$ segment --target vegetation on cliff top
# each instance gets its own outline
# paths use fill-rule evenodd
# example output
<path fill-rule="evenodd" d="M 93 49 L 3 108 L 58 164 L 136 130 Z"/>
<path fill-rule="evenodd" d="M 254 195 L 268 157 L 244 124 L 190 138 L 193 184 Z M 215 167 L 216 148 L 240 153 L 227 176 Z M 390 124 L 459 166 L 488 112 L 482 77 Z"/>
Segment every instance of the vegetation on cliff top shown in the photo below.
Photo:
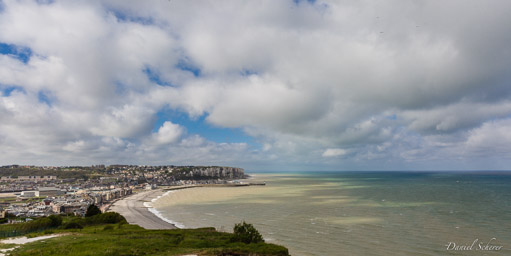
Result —
<path fill-rule="evenodd" d="M 28 234 L 31 236 L 58 233 L 65 233 L 65 235 L 49 239 L 26 244 L 12 251 L 10 255 L 23 256 L 34 255 L 78 255 L 171 255 L 183 255 L 187 254 L 208 255 L 280 255 L 284 256 L 288 255 L 288 250 L 284 247 L 265 243 L 261 241 L 250 243 L 239 242 L 235 234 L 218 232 L 213 228 L 165 230 L 147 230 L 135 225 L 128 225 L 122 217 L 118 218 L 110 218 L 113 213 L 108 213 L 86 218 L 74 217 L 63 217 L 61 222 L 57 220 L 52 222 L 44 232 Z M 70 223 L 79 224 L 77 229 L 65 229 L 71 227 Z M 60 227 L 52 227 L 59 223 Z"/>

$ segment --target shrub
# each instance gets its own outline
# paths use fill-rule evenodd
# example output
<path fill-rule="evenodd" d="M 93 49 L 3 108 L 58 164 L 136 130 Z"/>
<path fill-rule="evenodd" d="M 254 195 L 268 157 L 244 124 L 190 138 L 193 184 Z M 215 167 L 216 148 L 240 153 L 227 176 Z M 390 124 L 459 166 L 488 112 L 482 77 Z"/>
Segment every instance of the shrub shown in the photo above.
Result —
<path fill-rule="evenodd" d="M 70 222 L 64 225 L 64 229 L 83 229 L 83 226 L 77 222 Z"/>
<path fill-rule="evenodd" d="M 101 210 L 96 206 L 97 205 L 91 204 L 87 209 L 85 216 L 86 217 L 91 217 L 96 215 L 101 214 Z"/>
<path fill-rule="evenodd" d="M 106 224 L 114 224 L 124 222 L 126 222 L 125 218 L 121 215 L 115 212 L 108 212 L 100 214 L 94 216 L 90 218 L 85 218 L 85 220 L 87 225 Z"/>
<path fill-rule="evenodd" d="M 264 242 L 264 241 L 260 233 L 256 230 L 252 224 L 248 224 L 243 221 L 242 223 L 235 224 L 234 231 L 234 241 L 246 243 L 246 244 L 253 243 L 257 243 Z"/>
<path fill-rule="evenodd" d="M 125 218 L 121 215 L 119 213 L 113 212 L 106 212 L 108 213 L 104 213 L 98 216 L 100 223 L 103 223 L 108 224 L 106 223 L 113 224 L 122 222 L 126 222 Z"/>
<path fill-rule="evenodd" d="M 62 220 L 61 216 L 56 215 L 52 215 L 48 217 L 43 217 L 32 220 L 21 224 L 19 224 L 19 230 L 23 232 L 31 232 L 40 231 L 51 228 L 57 228 L 62 225 Z"/>
<path fill-rule="evenodd" d="M 47 218 L 50 220 L 50 227 L 59 227 L 62 223 L 62 217 L 59 215 L 52 215 Z"/>

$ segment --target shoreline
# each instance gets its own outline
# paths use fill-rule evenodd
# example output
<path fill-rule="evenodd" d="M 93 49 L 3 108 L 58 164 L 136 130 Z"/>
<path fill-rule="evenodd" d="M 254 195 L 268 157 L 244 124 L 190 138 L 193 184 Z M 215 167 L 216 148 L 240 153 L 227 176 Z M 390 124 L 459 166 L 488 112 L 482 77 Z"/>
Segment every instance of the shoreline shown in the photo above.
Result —
<path fill-rule="evenodd" d="M 119 200 L 112 204 L 108 211 L 116 212 L 125 217 L 128 223 L 131 224 L 137 225 L 146 229 L 178 229 L 178 227 L 169 220 L 165 219 L 161 214 L 153 208 L 146 204 L 152 202 L 168 192 L 162 189 L 153 190 L 140 192 Z"/>
<path fill-rule="evenodd" d="M 163 197 L 177 190 L 181 190 L 186 189 L 202 187 L 240 187 L 265 185 L 265 183 L 241 183 L 239 184 L 226 184 L 190 185 L 162 188 L 140 192 L 118 200 L 106 207 L 106 211 L 112 211 L 117 212 L 127 219 L 127 223 L 138 225 L 146 229 L 178 229 L 187 228 L 182 224 L 166 218 L 150 204 Z"/>
<path fill-rule="evenodd" d="M 162 197 L 164 197 L 170 193 L 174 192 L 172 191 L 174 190 L 169 190 L 161 189 L 159 190 L 163 190 L 164 193 L 150 200 L 150 202 L 144 202 L 143 205 L 148 208 L 146 209 L 158 218 L 164 221 L 173 225 L 174 225 L 174 227 L 178 229 L 182 229 L 187 228 L 182 224 L 177 222 L 166 218 L 157 210 L 152 206 L 147 203 L 152 203 L 156 201 Z M 179 188 L 182 189 L 184 188 Z"/>

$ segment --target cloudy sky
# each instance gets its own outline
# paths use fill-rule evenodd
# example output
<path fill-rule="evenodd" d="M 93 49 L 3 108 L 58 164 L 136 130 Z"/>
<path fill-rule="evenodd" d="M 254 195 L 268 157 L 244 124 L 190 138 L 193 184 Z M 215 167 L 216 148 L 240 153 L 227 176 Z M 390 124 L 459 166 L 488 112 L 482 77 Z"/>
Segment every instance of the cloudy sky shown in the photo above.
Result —
<path fill-rule="evenodd" d="M 431 170 L 510 169 L 511 163 L 511 1 L 359 1 L 306 1 L 278 0 L 256 1 L 190 1 L 178 0 L 68 1 L 0 0 L 0 165 L 15 164 L 53 165 L 128 164 L 225 165 L 243 167 L 249 170 Z"/>

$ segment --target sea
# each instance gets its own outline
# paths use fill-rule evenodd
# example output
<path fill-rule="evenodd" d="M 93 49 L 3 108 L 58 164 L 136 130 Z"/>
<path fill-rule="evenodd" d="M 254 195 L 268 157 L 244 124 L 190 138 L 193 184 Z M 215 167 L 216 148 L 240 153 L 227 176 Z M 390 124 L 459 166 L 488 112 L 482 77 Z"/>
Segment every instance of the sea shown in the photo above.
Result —
<path fill-rule="evenodd" d="M 232 232 L 234 224 L 244 221 L 254 225 L 267 242 L 286 246 L 292 255 L 494 255 L 511 255 L 511 172 L 480 171 L 476 172 L 311 172 L 289 173 L 252 173 L 249 182 L 265 182 L 265 186 L 206 188 L 194 188 L 169 192 L 151 204 L 161 217 L 183 228 L 214 227 L 218 230 Z"/>

